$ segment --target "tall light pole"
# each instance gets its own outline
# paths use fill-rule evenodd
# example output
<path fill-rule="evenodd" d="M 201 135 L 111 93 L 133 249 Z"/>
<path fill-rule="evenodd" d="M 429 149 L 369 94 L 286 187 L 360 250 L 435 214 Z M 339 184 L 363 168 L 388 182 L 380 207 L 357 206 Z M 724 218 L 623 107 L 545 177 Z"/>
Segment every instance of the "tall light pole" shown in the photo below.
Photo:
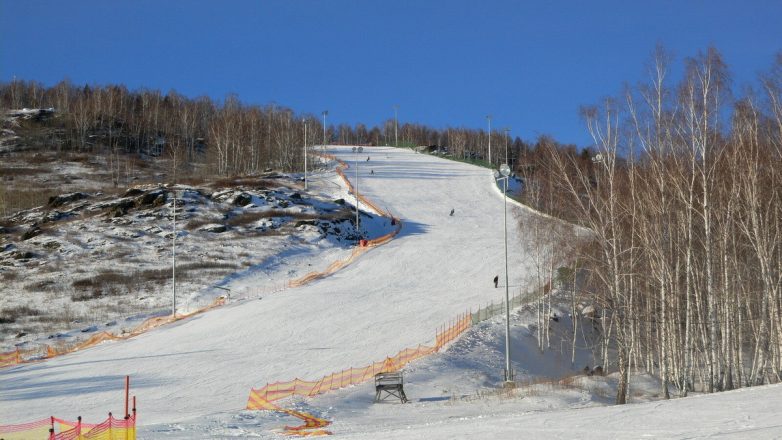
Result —
<path fill-rule="evenodd" d="M 507 127 L 504 129 L 505 135 L 505 164 L 508 164 L 508 134 L 510 130 L 511 129 Z"/>
<path fill-rule="evenodd" d="M 326 117 L 328 114 L 328 110 L 324 110 L 322 113 L 323 119 L 323 143 L 325 149 L 326 141 Z"/>
<path fill-rule="evenodd" d="M 304 189 L 307 190 L 307 135 L 307 120 L 303 118 L 304 128 L 304 182 Z"/>
<path fill-rule="evenodd" d="M 491 156 L 491 122 L 492 116 L 487 114 L 486 118 L 488 122 L 488 134 L 489 138 L 488 145 L 488 160 L 490 164 L 492 163 Z"/>
<path fill-rule="evenodd" d="M 176 191 L 175 186 L 172 187 L 173 199 L 173 207 L 172 226 L 173 230 L 172 243 L 172 312 L 171 314 L 172 318 L 176 318 L 176 281 L 175 277 L 176 271 L 176 234 L 177 236 L 176 227 Z M 176 179 L 174 177 L 174 182 Z"/>
<path fill-rule="evenodd" d="M 510 355 L 510 315 L 509 292 L 508 261 L 507 217 L 507 188 L 510 171 L 510 167 L 506 164 L 501 164 L 499 171 L 495 170 L 494 173 L 495 180 L 503 180 L 504 210 L 504 237 L 505 259 L 505 294 L 506 298 L 505 305 L 506 316 L 505 357 L 506 362 L 505 365 L 504 379 L 506 384 L 512 383 L 514 376 L 511 366 Z"/>
<path fill-rule="evenodd" d="M 356 201 L 356 229 L 359 235 L 359 241 L 361 237 L 360 231 L 359 214 L 359 194 L 358 189 L 359 185 L 358 164 L 357 158 L 359 153 L 363 152 L 363 147 L 359 146 L 360 147 L 351 147 L 354 154 L 354 159 L 356 179 L 354 190 Z"/>
<path fill-rule="evenodd" d="M 395 147 L 398 147 L 398 139 L 397 135 L 398 125 L 398 119 L 397 115 L 398 109 L 398 105 L 393 105 L 395 117 L 394 119 L 395 123 L 395 129 L 394 134 L 395 132 Z"/>

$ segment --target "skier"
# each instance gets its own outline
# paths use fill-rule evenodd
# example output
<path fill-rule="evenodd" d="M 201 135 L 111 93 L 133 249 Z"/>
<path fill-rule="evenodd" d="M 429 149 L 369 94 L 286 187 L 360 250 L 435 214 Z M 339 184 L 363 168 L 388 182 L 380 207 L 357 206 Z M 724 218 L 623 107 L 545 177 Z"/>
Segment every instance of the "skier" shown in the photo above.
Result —
<path fill-rule="evenodd" d="M 498 287 L 498 283 L 499 279 L 498 275 L 496 275 L 493 280 L 495 287 L 496 288 Z"/>
<path fill-rule="evenodd" d="M 452 216 L 453 216 L 455 211 L 452 207 L 452 210 L 451 210 L 449 215 Z"/>
<path fill-rule="evenodd" d="M 370 157 L 368 156 L 366 160 L 367 162 L 370 161 Z"/>
<path fill-rule="evenodd" d="M 370 173 L 372 175 L 374 175 L 374 170 L 372 169 Z"/>

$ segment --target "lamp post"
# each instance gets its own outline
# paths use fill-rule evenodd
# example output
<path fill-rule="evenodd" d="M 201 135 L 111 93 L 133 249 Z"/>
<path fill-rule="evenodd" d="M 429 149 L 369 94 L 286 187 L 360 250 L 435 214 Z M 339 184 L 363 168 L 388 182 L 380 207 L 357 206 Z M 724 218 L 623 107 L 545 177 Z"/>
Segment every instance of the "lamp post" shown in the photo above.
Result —
<path fill-rule="evenodd" d="M 491 122 L 492 116 L 487 114 L 486 118 L 488 122 L 488 134 L 489 138 L 488 143 L 488 160 L 491 165 Z"/>
<path fill-rule="evenodd" d="M 359 214 L 359 195 L 358 191 L 359 183 L 358 166 L 358 162 L 357 158 L 359 153 L 362 153 L 364 147 L 358 146 L 360 147 L 351 147 L 354 154 L 354 162 L 356 169 L 355 171 L 356 175 L 356 180 L 355 184 L 354 193 L 356 200 L 356 229 L 359 235 L 359 240 L 361 237 L 360 231 Z"/>
<path fill-rule="evenodd" d="M 176 191 L 175 187 L 172 187 L 173 198 L 173 202 L 172 206 L 173 208 L 172 225 L 173 230 L 172 243 L 172 312 L 171 314 L 172 318 L 176 318 L 176 281 L 175 277 L 176 271 L 176 234 L 177 236 L 176 227 Z"/>
<path fill-rule="evenodd" d="M 395 132 L 395 147 L 398 147 L 398 139 L 397 135 L 398 125 L 398 119 L 397 115 L 398 109 L 398 105 L 393 105 L 395 117 L 394 119 L 395 123 L 395 129 L 394 134 Z"/>
<path fill-rule="evenodd" d="M 501 164 L 499 171 L 494 170 L 494 176 L 497 181 L 502 180 L 504 184 L 503 186 L 504 204 L 504 237 L 505 259 L 505 300 L 506 324 L 505 347 L 505 364 L 504 379 L 506 384 L 513 382 L 514 375 L 511 367 L 510 354 L 510 315 L 509 292 L 508 261 L 507 217 L 507 189 L 510 172 L 510 167 L 506 164 Z"/>
<path fill-rule="evenodd" d="M 323 143 L 325 149 L 326 141 L 326 117 L 328 114 L 328 110 L 324 110 L 322 113 L 323 119 Z"/>
<path fill-rule="evenodd" d="M 307 178 L 307 120 L 303 118 L 304 128 L 304 148 L 303 146 L 304 154 L 304 188 L 306 191 L 308 187 Z"/>

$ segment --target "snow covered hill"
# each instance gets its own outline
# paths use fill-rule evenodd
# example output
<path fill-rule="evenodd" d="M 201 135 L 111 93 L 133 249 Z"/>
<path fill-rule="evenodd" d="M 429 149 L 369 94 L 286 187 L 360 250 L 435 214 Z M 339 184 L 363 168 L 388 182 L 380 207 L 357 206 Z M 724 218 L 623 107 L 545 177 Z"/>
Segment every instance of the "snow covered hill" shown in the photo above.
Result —
<path fill-rule="evenodd" d="M 14 349 L 35 350 L 43 344 L 63 346 L 88 337 L 98 331 L 122 332 L 134 327 L 151 314 L 165 313 L 171 309 L 171 261 L 173 230 L 177 229 L 177 310 L 183 313 L 205 306 L 220 296 L 229 295 L 233 300 L 260 297 L 270 291 L 283 289 L 289 280 L 321 267 L 316 264 L 295 264 L 310 255 L 338 255 L 347 251 L 358 239 L 353 223 L 353 207 L 343 201 L 302 193 L 301 184 L 290 176 L 270 173 L 260 177 L 225 180 L 206 185 L 139 185 L 115 195 L 98 192 L 73 192 L 52 197 L 47 205 L 19 212 L 4 220 L 0 233 L 0 279 L 4 283 L 0 305 L 0 352 Z M 364 224 L 382 230 L 377 218 L 364 213 Z M 237 288 L 240 279 L 252 278 L 253 288 Z M 177 208 L 175 224 L 173 207 L 175 197 Z"/>
<path fill-rule="evenodd" d="M 232 302 L 213 311 L 169 325 L 125 341 L 109 343 L 40 363 L 26 364 L 0 370 L 0 423 L 19 423 L 52 415 L 102 420 L 108 411 L 121 412 L 122 378 L 130 374 L 139 401 L 140 438 L 255 437 L 276 438 L 275 429 L 292 421 L 276 413 L 244 411 L 250 388 L 293 378 L 312 379 L 353 366 L 363 366 L 405 348 L 432 342 L 437 327 L 465 311 L 504 298 L 504 288 L 495 288 L 492 279 L 503 272 L 503 201 L 489 170 L 400 149 L 374 147 L 355 158 L 348 147 L 334 147 L 332 153 L 358 167 L 358 191 L 403 220 L 402 231 L 392 242 L 370 250 L 340 272 L 307 285 L 252 299 Z M 445 353 L 413 364 L 408 372 L 415 403 L 408 405 L 371 405 L 371 383 L 312 399 L 295 400 L 297 408 L 335 419 L 333 432 L 346 438 L 518 438 L 522 436 L 561 438 L 635 438 L 647 434 L 660 437 L 712 435 L 722 426 L 732 432 L 759 426 L 761 435 L 782 435 L 782 430 L 769 421 L 770 409 L 762 408 L 755 419 L 746 400 L 765 396 L 778 411 L 782 399 L 770 397 L 773 391 L 751 390 L 727 394 L 726 404 L 719 404 L 722 395 L 630 406 L 528 413 L 538 411 L 607 403 L 575 389 L 537 400 L 535 393 L 511 399 L 488 395 L 474 400 L 464 398 L 478 386 L 485 388 L 496 382 L 501 351 L 480 341 L 496 342 L 500 320 L 477 327 Z M 551 240 L 559 240 L 557 229 L 546 225 L 537 214 L 509 202 L 510 284 L 514 292 L 534 288 Z M 575 365 L 550 357 L 530 362 L 532 349 L 513 358 L 517 367 L 533 376 L 546 376 L 545 367 L 559 374 L 580 369 L 584 352 Z M 314 190 L 350 200 L 351 196 L 324 179 Z M 687 410 L 716 424 L 691 429 L 685 422 Z M 708 408 L 725 417 L 731 404 L 741 408 L 739 421 L 717 421 Z M 514 339 L 523 342 L 529 326 L 514 325 Z M 241 279 L 244 287 L 253 285 L 252 275 Z M 460 390 L 447 385 L 453 382 L 466 384 Z M 484 355 L 483 368 L 473 366 Z M 345 174 L 355 180 L 355 167 Z"/>

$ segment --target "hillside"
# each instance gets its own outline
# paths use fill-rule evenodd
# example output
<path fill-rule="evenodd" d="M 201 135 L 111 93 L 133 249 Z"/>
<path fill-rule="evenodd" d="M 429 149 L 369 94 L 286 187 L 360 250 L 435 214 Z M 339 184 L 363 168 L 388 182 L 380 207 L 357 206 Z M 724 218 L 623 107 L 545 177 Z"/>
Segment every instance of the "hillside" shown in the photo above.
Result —
<path fill-rule="evenodd" d="M 360 193 L 403 220 L 401 232 L 390 243 L 372 248 L 342 270 L 304 286 L 235 301 L 204 314 L 122 341 L 108 343 L 39 363 L 24 364 L 0 370 L 0 423 L 16 423 L 77 412 L 88 420 L 101 420 L 107 411 L 121 412 L 121 380 L 128 373 L 139 401 L 139 438 L 207 438 L 246 437 L 277 438 L 283 426 L 295 422 L 277 412 L 244 410 L 250 389 L 281 380 L 310 379 L 377 361 L 404 348 L 431 343 L 437 328 L 465 311 L 501 301 L 505 290 L 494 286 L 491 278 L 503 272 L 503 200 L 488 170 L 402 149 L 371 148 L 358 159 L 345 147 L 331 147 L 332 152 L 358 169 Z M 502 380 L 504 322 L 499 316 L 477 325 L 443 352 L 409 365 L 405 370 L 411 404 L 372 404 L 373 389 L 370 382 L 318 397 L 289 399 L 287 405 L 331 420 L 333 434 L 347 438 L 450 437 L 472 433 L 506 439 L 544 431 L 558 438 L 581 437 L 581 430 L 602 435 L 594 426 L 603 418 L 612 418 L 605 428 L 610 438 L 638 437 L 639 430 L 622 430 L 626 424 L 637 424 L 646 433 L 666 437 L 731 432 L 758 427 L 761 436 L 778 433 L 765 410 L 757 414 L 741 409 L 745 423 L 714 425 L 708 416 L 687 426 L 682 418 L 664 430 L 652 428 L 648 413 L 662 407 L 663 414 L 699 408 L 693 399 L 609 408 L 580 408 L 609 405 L 616 390 L 616 375 L 583 377 L 582 368 L 596 363 L 590 342 L 597 336 L 584 320 L 574 362 L 570 358 L 570 310 L 566 291 L 552 298 L 552 315 L 544 317 L 551 331 L 550 348 L 541 354 L 536 347 L 537 326 L 534 309 L 526 305 L 512 314 L 513 367 L 519 374 L 520 389 L 505 393 L 496 391 Z M 509 201 L 509 273 L 511 294 L 533 291 L 545 277 L 555 242 L 574 237 L 562 225 Z M 631 403 L 659 399 L 659 380 L 642 374 L 631 379 Z M 324 267 L 344 253 L 312 252 L 272 267 L 284 272 L 291 263 Z M 326 195 L 325 202 L 350 198 L 336 180 L 323 176 L 313 182 L 313 193 Z M 232 292 L 264 286 L 269 276 L 261 270 L 250 271 L 226 284 Z M 754 393 L 722 393 L 743 409 Z M 235 209 L 236 192 L 225 199 Z M 345 173 L 355 185 L 354 168 Z M 769 400 L 769 406 L 779 409 L 779 401 Z M 193 234 L 216 234 L 195 228 Z M 380 219 L 376 228 L 386 227 Z"/>

